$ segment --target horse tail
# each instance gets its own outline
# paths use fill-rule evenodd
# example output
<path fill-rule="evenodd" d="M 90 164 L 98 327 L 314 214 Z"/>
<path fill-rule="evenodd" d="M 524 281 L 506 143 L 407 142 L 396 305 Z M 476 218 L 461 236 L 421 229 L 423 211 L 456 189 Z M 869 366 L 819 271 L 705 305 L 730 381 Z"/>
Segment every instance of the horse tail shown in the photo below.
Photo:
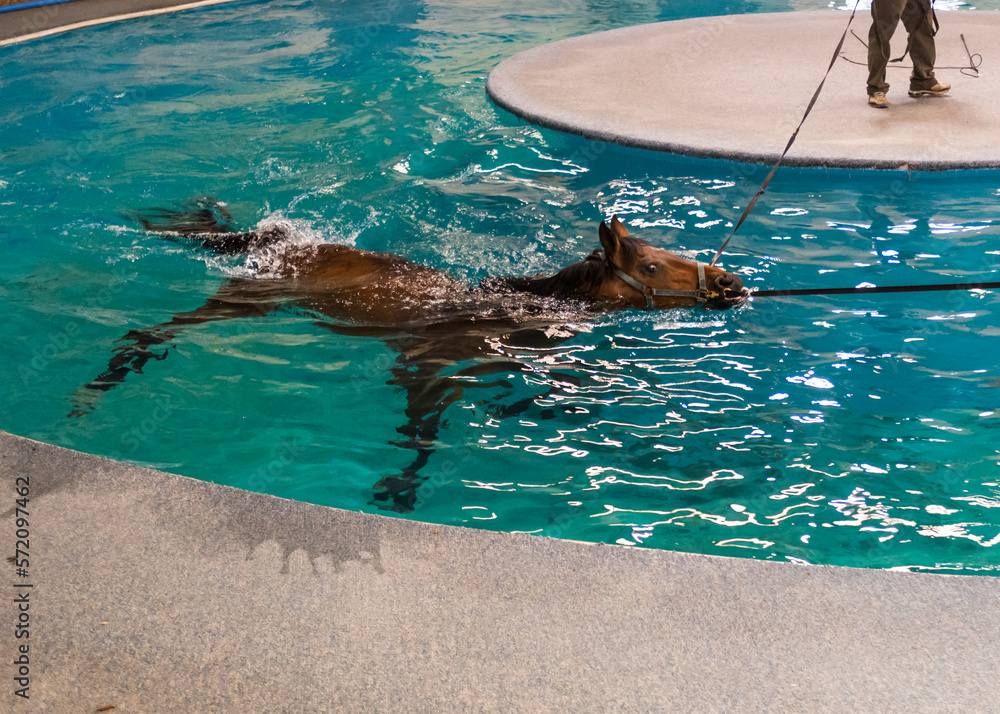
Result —
<path fill-rule="evenodd" d="M 177 209 L 161 208 L 149 208 L 128 212 L 126 216 L 140 223 L 146 231 L 164 234 L 168 237 L 180 237 L 197 241 L 201 246 L 218 254 L 234 255 L 248 252 L 288 237 L 283 229 L 275 226 L 260 230 L 241 232 L 232 227 L 232 217 L 223 203 L 211 197 L 200 197 Z"/>
<path fill-rule="evenodd" d="M 232 217 L 223 203 L 207 196 L 192 199 L 177 209 L 159 208 L 151 208 L 128 212 L 126 215 L 142 224 L 147 231 L 156 232 L 173 232 L 188 237 L 203 233 L 220 233 L 233 232 Z"/>

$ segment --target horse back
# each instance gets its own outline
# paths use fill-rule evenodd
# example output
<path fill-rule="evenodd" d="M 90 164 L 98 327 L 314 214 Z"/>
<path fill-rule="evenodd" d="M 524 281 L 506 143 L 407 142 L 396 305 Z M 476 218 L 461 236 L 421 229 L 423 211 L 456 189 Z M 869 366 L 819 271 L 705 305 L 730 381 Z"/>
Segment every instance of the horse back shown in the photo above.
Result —
<path fill-rule="evenodd" d="M 291 248 L 282 261 L 282 277 L 291 282 L 299 301 L 336 319 L 388 325 L 400 325 L 417 321 L 427 314 L 429 305 L 443 305 L 468 293 L 468 287 L 439 270 L 416 264 L 398 255 L 361 250 L 350 246 L 334 244 L 322 244 L 305 248 Z"/>

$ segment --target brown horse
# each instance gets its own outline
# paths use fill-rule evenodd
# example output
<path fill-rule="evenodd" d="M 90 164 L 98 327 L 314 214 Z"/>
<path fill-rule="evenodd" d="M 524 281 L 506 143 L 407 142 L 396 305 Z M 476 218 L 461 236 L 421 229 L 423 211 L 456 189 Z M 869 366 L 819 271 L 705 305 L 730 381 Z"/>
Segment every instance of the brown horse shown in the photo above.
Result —
<path fill-rule="evenodd" d="M 218 205 L 200 204 L 196 209 L 181 211 L 158 209 L 134 214 L 146 229 L 176 239 L 191 240 L 218 254 L 246 254 L 261 266 L 260 277 L 230 279 L 202 306 L 154 327 L 133 330 L 120 339 L 106 370 L 74 395 L 73 417 L 91 412 L 99 395 L 124 382 L 127 374 L 141 371 L 149 359 L 164 359 L 169 351 L 155 352 L 153 348 L 171 342 L 184 327 L 221 320 L 264 316 L 287 306 L 317 314 L 317 324 L 336 333 L 377 336 L 399 354 L 389 384 L 403 388 L 407 397 L 407 424 L 396 429 L 405 438 L 399 445 L 418 452 L 413 462 L 398 476 L 384 477 L 375 487 L 375 504 L 401 512 L 413 511 L 421 470 L 433 452 L 442 415 L 447 406 L 462 397 L 463 377 L 511 370 L 513 359 L 495 360 L 506 355 L 500 344 L 515 348 L 556 344 L 572 334 L 552 326 L 597 310 L 629 308 L 665 309 L 699 305 L 722 310 L 742 301 L 746 292 L 739 277 L 715 267 L 689 261 L 631 236 L 616 216 L 598 228 L 602 249 L 549 277 L 489 278 L 474 288 L 441 271 L 416 264 L 399 256 L 332 244 L 296 245 L 280 227 L 240 233 L 228 225 L 232 218 Z M 443 369 L 470 358 L 481 361 L 449 377 L 440 376 Z M 513 414 L 527 405 L 517 404 L 504 411 Z"/>

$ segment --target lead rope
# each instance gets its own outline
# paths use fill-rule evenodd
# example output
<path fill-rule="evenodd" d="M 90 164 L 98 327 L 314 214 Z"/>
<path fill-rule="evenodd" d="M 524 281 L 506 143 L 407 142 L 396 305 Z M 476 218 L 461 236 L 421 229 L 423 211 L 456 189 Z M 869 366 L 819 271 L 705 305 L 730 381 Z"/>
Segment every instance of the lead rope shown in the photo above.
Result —
<path fill-rule="evenodd" d="M 931 22 L 931 36 L 935 38 L 940 28 L 938 20 L 933 8 L 934 0 L 930 0 L 922 22 Z M 890 59 L 886 56 L 887 61 L 893 63 L 898 63 L 902 62 L 910 51 L 912 40 L 910 33 L 907 33 L 907 42 L 903 54 L 898 58 L 894 59 Z M 881 29 L 876 22 L 874 23 L 879 34 L 879 42 L 888 49 L 888 43 L 883 40 Z"/>
<path fill-rule="evenodd" d="M 749 294 L 753 297 L 773 297 L 796 296 L 867 294 L 922 292 L 988 290 L 1000 289 L 1000 282 L 972 282 L 962 283 L 916 285 L 881 286 L 830 288 L 776 290 L 756 291 Z"/>
<path fill-rule="evenodd" d="M 801 120 L 789 139 L 783 152 L 746 208 L 730 234 L 716 253 L 708 265 L 714 266 L 724 250 L 728 245 L 732 238 L 756 205 L 758 199 L 762 196 L 778 168 L 781 164 L 794 142 L 800 129 L 811 112 L 826 81 L 842 49 L 861 0 L 857 0 L 846 27 L 837 45 L 825 74 L 814 93 Z"/>

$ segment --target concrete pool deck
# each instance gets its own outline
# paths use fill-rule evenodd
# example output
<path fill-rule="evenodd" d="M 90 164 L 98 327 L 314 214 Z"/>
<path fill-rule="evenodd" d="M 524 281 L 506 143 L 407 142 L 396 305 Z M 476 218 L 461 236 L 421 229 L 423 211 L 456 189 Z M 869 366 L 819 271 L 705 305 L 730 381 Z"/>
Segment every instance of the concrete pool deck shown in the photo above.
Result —
<path fill-rule="evenodd" d="M 91 712 L 112 704 L 117 712 L 423 712 L 873 711 L 896 712 L 996 711 L 1000 659 L 1000 579 L 784 564 L 581 543 L 420 523 L 284 500 L 94 457 L 0 432 L 0 530 L 8 553 L 15 547 L 15 478 L 29 478 L 30 568 L 28 578 L 17 578 L 11 565 L 0 607 L 0 665 L 5 711 Z M 13 696 L 15 645 L 15 583 L 30 583 L 30 702 Z"/>
<path fill-rule="evenodd" d="M 501 107 L 530 122 L 594 139 L 647 149 L 755 163 L 774 163 L 779 157 L 828 66 L 848 20 L 849 12 L 821 11 L 710 17 L 637 26 L 576 37 L 536 47 L 504 60 L 490 73 L 486 92 Z M 817 102 L 784 163 L 788 165 L 858 168 L 933 170 L 1000 167 L 1000 135 L 994 127 L 1000 112 L 1000 74 L 986 68 L 977 79 L 957 69 L 971 65 L 961 36 L 973 53 L 987 53 L 1000 44 L 1000 11 L 938 12 L 941 28 L 937 36 L 937 78 L 954 85 L 949 96 L 916 98 L 908 97 L 909 62 L 889 65 L 889 110 L 877 110 L 867 106 L 867 49 L 860 39 L 849 35 Z M 866 41 L 871 22 L 868 11 L 859 11 L 851 28 Z M 903 53 L 906 35 L 901 26 L 893 38 L 893 57 Z"/>

